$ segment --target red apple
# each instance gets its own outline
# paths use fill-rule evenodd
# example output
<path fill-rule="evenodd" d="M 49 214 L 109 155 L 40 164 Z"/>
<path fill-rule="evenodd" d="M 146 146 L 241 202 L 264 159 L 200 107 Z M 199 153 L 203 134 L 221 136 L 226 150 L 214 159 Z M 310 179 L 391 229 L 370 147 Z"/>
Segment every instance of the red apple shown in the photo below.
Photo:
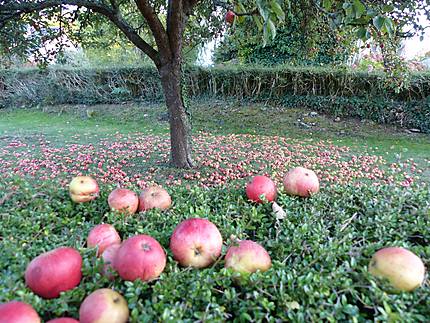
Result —
<path fill-rule="evenodd" d="M 69 190 L 72 201 L 78 203 L 87 202 L 93 200 L 97 198 L 99 193 L 99 188 L 97 183 L 92 177 L 86 176 L 77 176 L 70 182 L 69 186 Z"/>
<path fill-rule="evenodd" d="M 181 265 L 187 267 L 189 266 L 197 268 L 202 268 L 207 267 L 216 261 L 216 259 L 220 256 L 222 247 L 222 237 L 218 229 L 213 223 L 208 220 L 199 218 L 191 218 L 180 223 L 175 229 L 170 240 L 170 248 L 175 259 Z"/>
<path fill-rule="evenodd" d="M 230 24 L 233 24 L 235 19 L 235 15 L 236 16 L 234 12 L 230 10 L 228 11 L 227 12 L 225 16 L 225 21 Z"/>
<path fill-rule="evenodd" d="M 300 196 L 303 197 L 308 197 L 314 194 L 319 192 L 319 181 L 317 175 L 311 170 L 301 167 L 296 167 L 288 172 L 284 177 L 283 181 L 285 190 L 287 194 Z"/>
<path fill-rule="evenodd" d="M 125 214 L 133 214 L 137 211 L 139 203 L 139 199 L 136 193 L 128 189 L 121 188 L 117 188 L 110 193 L 108 197 L 108 203 L 111 209 L 119 211 Z"/>
<path fill-rule="evenodd" d="M 86 297 L 82 303 L 79 310 L 79 322 L 82 323 L 124 323 L 128 322 L 129 314 L 128 304 L 122 295 L 117 292 L 107 288 L 103 288 L 95 291 Z"/>
<path fill-rule="evenodd" d="M 425 267 L 421 259 L 409 250 L 399 247 L 388 247 L 380 250 L 375 253 L 372 258 L 369 265 L 369 272 L 373 275 L 380 278 L 384 278 L 388 280 L 394 288 L 403 291 L 411 291 L 419 287 L 423 283 L 425 275 Z"/>
<path fill-rule="evenodd" d="M 61 292 L 73 289 L 79 284 L 82 276 L 81 272 L 82 262 L 82 257 L 78 251 L 69 247 L 61 247 L 42 254 L 33 259 L 29 264 L 25 272 L 25 281 L 27 285 L 33 292 L 42 297 L 50 299 L 58 297 Z"/>
<path fill-rule="evenodd" d="M 92 248 L 98 247 L 97 256 L 100 256 L 107 247 L 113 244 L 117 243 L 121 243 L 121 239 L 117 231 L 112 225 L 108 224 L 99 224 L 92 229 L 89 234 L 87 240 L 87 247 Z"/>
<path fill-rule="evenodd" d="M 11 301 L 6 303 L 0 304 L 0 323 L 40 323 L 41 320 L 38 314 L 33 308 L 32 306 L 26 303 L 18 301 Z"/>
<path fill-rule="evenodd" d="M 249 240 L 238 241 L 237 245 L 233 245 L 228 248 L 225 258 L 225 268 L 231 268 L 235 271 L 242 273 L 251 273 L 255 272 L 259 270 L 263 272 L 268 270 L 271 266 L 271 259 L 267 251 L 259 244 L 253 241 Z"/>
<path fill-rule="evenodd" d="M 139 206 L 138 208 L 139 212 L 148 210 L 153 208 L 157 208 L 163 210 L 168 209 L 172 203 L 171 198 L 167 191 L 162 188 L 158 186 L 151 186 L 142 191 L 139 197 Z"/>
<path fill-rule="evenodd" d="M 157 278 L 164 270 L 166 263 L 166 256 L 165 252 L 157 240 L 147 235 L 138 235 L 130 238 L 123 242 L 117 252 L 113 263 L 114 267 L 122 279 L 132 281 L 139 279 L 143 281 L 148 281 Z"/>
<path fill-rule="evenodd" d="M 121 245 L 120 243 L 114 243 L 106 248 L 102 254 L 102 258 L 104 263 L 102 274 L 103 272 L 103 275 L 110 279 L 113 279 L 114 277 L 113 273 L 114 269 L 113 263 L 117 252 L 119 249 Z"/>
<path fill-rule="evenodd" d="M 259 203 L 263 203 L 264 200 L 271 202 L 275 200 L 277 195 L 277 191 L 275 183 L 269 178 L 265 176 L 256 176 L 252 178 L 252 181 L 247 184 L 246 188 L 246 192 L 248 199 L 254 202 Z M 259 197 L 264 196 L 263 200 Z"/>
<path fill-rule="evenodd" d="M 46 323 L 79 323 L 79 321 L 73 318 L 64 317 L 62 318 L 58 318 L 47 321 Z"/>

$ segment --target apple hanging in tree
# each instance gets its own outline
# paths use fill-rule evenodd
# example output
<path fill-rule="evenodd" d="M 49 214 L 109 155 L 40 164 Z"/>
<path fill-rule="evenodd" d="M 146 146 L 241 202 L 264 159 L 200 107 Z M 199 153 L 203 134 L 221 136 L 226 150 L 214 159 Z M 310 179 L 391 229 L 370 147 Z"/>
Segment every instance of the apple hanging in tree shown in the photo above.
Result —
<path fill-rule="evenodd" d="M 228 10 L 225 16 L 225 20 L 229 25 L 233 24 L 236 16 L 234 12 L 230 10 Z"/>

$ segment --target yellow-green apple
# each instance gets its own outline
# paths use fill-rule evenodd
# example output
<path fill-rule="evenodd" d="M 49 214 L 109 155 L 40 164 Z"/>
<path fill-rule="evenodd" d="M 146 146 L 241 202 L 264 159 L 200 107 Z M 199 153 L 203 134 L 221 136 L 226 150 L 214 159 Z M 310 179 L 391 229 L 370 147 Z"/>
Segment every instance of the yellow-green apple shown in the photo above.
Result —
<path fill-rule="evenodd" d="M 122 295 L 117 292 L 107 288 L 99 289 L 93 292 L 85 298 L 80 307 L 79 312 L 79 323 L 124 323 L 128 322 L 129 314 L 128 304 Z"/>
<path fill-rule="evenodd" d="M 378 250 L 373 256 L 369 265 L 369 272 L 376 277 L 387 279 L 394 288 L 401 291 L 412 291 L 420 286 L 424 280 L 425 274 L 425 267 L 421 259 L 409 250 L 399 247 L 389 247 Z"/>
<path fill-rule="evenodd" d="M 170 248 L 175 259 L 181 265 L 187 267 L 189 266 L 197 268 L 202 268 L 207 267 L 216 261 L 216 259 L 220 256 L 222 247 L 222 237 L 217 227 L 213 223 L 208 220 L 199 218 L 191 218 L 180 223 L 175 229 L 170 240 Z"/>
<path fill-rule="evenodd" d="M 248 183 L 246 187 L 246 194 L 249 200 L 258 203 L 262 203 L 265 201 L 271 202 L 275 200 L 277 195 L 277 191 L 275 183 L 269 178 L 265 176 L 256 176 L 252 178 L 251 182 Z M 263 199 L 260 198 L 263 196 Z"/>
<path fill-rule="evenodd" d="M 245 273 L 251 273 L 255 272 L 259 270 L 263 272 L 268 270 L 271 266 L 271 259 L 267 251 L 259 244 L 253 241 L 249 240 L 243 240 L 237 242 L 233 245 L 228 248 L 225 258 L 225 267 L 230 268 L 237 272 L 244 274 Z"/>
<path fill-rule="evenodd" d="M 297 167 L 287 172 L 283 179 L 284 188 L 287 194 L 300 196 L 303 197 L 308 197 L 314 194 L 319 192 L 319 181 L 317 176 L 314 171 L 301 167 Z"/>
<path fill-rule="evenodd" d="M 139 199 L 136 193 L 128 189 L 121 188 L 117 188 L 110 193 L 108 197 L 108 204 L 112 210 L 116 210 L 122 213 L 127 214 L 133 214 L 137 211 L 139 203 Z"/>
<path fill-rule="evenodd" d="M 26 303 L 18 301 L 12 301 L 0 304 L 0 323 L 40 323 L 41 320 L 37 312 L 34 310 L 32 306 Z"/>
<path fill-rule="evenodd" d="M 79 321 L 73 318 L 64 317 L 62 318 L 58 318 L 47 321 L 46 323 L 79 323 Z"/>
<path fill-rule="evenodd" d="M 79 285 L 82 275 L 81 271 L 82 263 L 82 258 L 79 252 L 73 248 L 69 247 L 60 247 L 40 255 L 33 259 L 29 264 L 25 272 L 25 281 L 27 285 L 33 292 L 42 297 L 49 299 L 58 297 L 61 292 L 67 291 L 72 289 Z"/>
<path fill-rule="evenodd" d="M 86 176 L 78 176 L 73 178 L 69 185 L 69 190 L 72 201 L 79 203 L 87 202 L 93 200 L 97 198 L 99 193 L 99 188 L 97 182 L 92 177 Z"/>
<path fill-rule="evenodd" d="M 147 188 L 142 191 L 139 197 L 139 205 L 138 210 L 140 212 L 155 208 L 163 210 L 168 209 L 172 203 L 171 198 L 169 194 L 166 190 L 161 187 L 157 186 L 152 186 Z"/>
<path fill-rule="evenodd" d="M 114 243 L 106 248 L 102 254 L 102 258 L 104 263 L 102 272 L 104 276 L 105 276 L 110 279 L 114 279 L 114 273 L 113 275 L 114 268 L 113 263 L 117 252 L 121 245 L 120 243 Z"/>
<path fill-rule="evenodd" d="M 87 247 L 92 248 L 98 247 L 97 252 L 97 256 L 100 256 L 108 246 L 117 243 L 121 243 L 121 239 L 117 231 L 112 225 L 108 224 L 99 224 L 92 229 L 89 234 L 87 240 Z"/>
<path fill-rule="evenodd" d="M 141 234 L 134 236 L 124 241 L 117 251 L 113 262 L 114 268 L 123 280 L 134 281 L 138 279 L 144 281 L 148 281 L 157 278 L 164 270 L 166 263 L 166 254 L 159 242 L 150 236 Z"/>

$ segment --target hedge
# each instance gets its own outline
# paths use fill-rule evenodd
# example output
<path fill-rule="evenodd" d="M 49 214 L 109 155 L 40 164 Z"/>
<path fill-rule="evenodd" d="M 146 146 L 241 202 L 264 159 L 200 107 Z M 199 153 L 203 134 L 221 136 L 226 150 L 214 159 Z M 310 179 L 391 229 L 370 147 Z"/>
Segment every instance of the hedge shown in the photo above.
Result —
<path fill-rule="evenodd" d="M 338 115 L 364 118 L 383 123 L 397 124 L 401 126 L 418 128 L 425 132 L 430 132 L 430 72 L 413 74 L 409 88 L 397 93 L 388 86 L 386 76 L 380 73 L 353 72 L 341 69 L 306 67 L 265 68 L 261 67 L 219 67 L 210 69 L 189 67 L 185 75 L 189 95 L 193 97 L 206 96 L 210 97 L 276 101 L 318 110 L 322 112 Z M 142 68 L 92 69 L 4 70 L 0 72 L 0 107 L 45 105 L 54 104 L 82 104 L 115 103 L 132 100 L 163 100 L 163 95 L 157 72 L 153 67 L 140 67 Z"/>

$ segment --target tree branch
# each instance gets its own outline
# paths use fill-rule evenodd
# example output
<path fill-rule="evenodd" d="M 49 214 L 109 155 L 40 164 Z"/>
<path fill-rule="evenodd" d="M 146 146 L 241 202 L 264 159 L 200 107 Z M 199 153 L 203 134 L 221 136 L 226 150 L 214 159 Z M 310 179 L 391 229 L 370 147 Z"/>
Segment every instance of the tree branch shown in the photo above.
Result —
<path fill-rule="evenodd" d="M 169 43 L 168 35 L 157 15 L 154 10 L 148 2 L 147 0 L 135 0 L 137 6 L 140 11 L 145 19 L 153 35 L 159 51 L 161 59 L 163 60 L 163 57 L 171 57 L 171 53 Z"/>
<path fill-rule="evenodd" d="M 47 0 L 42 2 L 34 3 L 27 2 L 3 5 L 0 5 L 0 26 L 8 21 L 19 18 L 23 14 L 40 11 L 42 10 L 60 5 L 71 5 L 79 7 L 85 7 L 106 17 L 119 28 L 132 43 L 150 57 L 158 67 L 161 64 L 159 54 L 154 48 L 141 38 L 137 32 L 123 19 L 115 9 L 113 11 L 110 7 L 86 0 Z"/>

